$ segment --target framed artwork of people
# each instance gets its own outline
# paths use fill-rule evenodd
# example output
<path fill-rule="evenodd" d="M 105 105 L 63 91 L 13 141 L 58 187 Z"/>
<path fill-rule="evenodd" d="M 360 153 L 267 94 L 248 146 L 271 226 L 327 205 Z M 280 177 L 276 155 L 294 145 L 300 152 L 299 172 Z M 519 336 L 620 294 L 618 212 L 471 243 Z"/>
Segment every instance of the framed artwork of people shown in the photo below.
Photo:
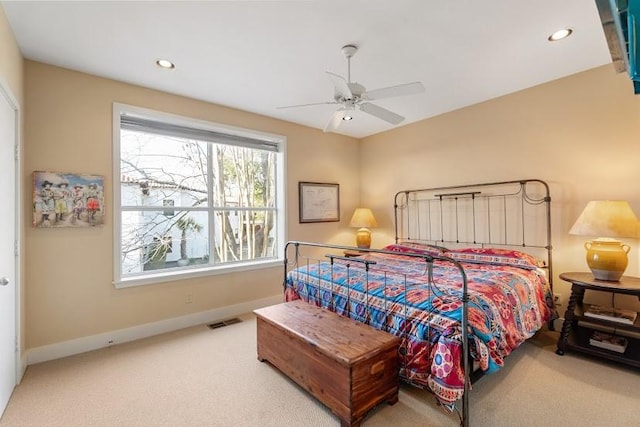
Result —
<path fill-rule="evenodd" d="M 40 228 L 85 227 L 103 226 L 104 214 L 104 180 L 102 176 L 95 175 L 68 173 L 46 172 L 35 171 L 33 175 L 33 226 Z"/>

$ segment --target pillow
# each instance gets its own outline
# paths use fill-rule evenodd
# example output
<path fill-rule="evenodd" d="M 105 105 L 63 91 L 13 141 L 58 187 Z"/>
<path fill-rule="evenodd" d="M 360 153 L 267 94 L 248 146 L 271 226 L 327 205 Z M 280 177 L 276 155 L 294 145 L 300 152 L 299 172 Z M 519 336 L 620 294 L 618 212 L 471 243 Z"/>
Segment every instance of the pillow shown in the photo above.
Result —
<path fill-rule="evenodd" d="M 410 242 L 403 242 L 396 244 L 391 244 L 384 247 L 383 250 L 402 253 L 406 253 L 424 255 L 430 255 L 441 256 L 445 254 L 448 249 L 440 246 L 422 243 Z"/>
<path fill-rule="evenodd" d="M 543 262 L 528 254 L 515 250 L 495 248 L 465 248 L 461 249 L 448 250 L 444 255 L 454 259 L 460 262 L 513 266 L 525 269 L 534 269 L 543 266 Z"/>

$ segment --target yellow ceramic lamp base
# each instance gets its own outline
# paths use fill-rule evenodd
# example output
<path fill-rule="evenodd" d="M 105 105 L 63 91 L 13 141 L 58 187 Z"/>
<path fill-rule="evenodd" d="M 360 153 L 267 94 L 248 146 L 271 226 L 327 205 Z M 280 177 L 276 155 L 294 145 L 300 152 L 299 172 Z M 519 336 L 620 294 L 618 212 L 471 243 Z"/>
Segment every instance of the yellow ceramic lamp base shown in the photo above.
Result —
<path fill-rule="evenodd" d="M 628 264 L 627 254 L 629 253 L 630 247 L 616 240 L 610 239 L 597 239 L 592 241 L 586 242 L 584 246 L 587 251 L 586 259 L 587 263 L 593 274 L 595 279 L 609 281 L 618 281 L 626 269 Z"/>
<path fill-rule="evenodd" d="M 370 249 L 371 239 L 371 233 L 369 229 L 367 228 L 361 228 L 357 230 L 356 237 L 356 243 L 358 248 L 366 249 Z"/>

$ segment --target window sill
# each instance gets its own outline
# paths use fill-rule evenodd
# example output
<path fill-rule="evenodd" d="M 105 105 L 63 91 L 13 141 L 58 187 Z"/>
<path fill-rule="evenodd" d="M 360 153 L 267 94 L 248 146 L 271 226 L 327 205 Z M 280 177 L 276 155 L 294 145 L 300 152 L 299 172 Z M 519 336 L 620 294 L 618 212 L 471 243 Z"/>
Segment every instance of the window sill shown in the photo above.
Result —
<path fill-rule="evenodd" d="M 283 259 L 269 259 L 271 260 L 259 261 L 248 264 L 226 264 L 218 266 L 209 266 L 201 268 L 185 270 L 169 271 L 158 273 L 145 273 L 131 277 L 121 279 L 113 282 L 116 289 L 163 283 L 215 275 L 235 273 L 246 271 L 277 267 L 281 267 L 283 263 Z"/>

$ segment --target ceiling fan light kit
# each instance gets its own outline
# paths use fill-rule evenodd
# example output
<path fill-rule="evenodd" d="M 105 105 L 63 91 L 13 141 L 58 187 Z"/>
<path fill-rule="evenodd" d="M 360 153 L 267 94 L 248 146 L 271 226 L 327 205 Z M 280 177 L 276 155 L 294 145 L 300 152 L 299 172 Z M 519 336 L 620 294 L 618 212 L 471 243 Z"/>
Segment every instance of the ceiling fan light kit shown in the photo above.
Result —
<path fill-rule="evenodd" d="M 332 116 L 323 130 L 329 132 L 336 130 L 341 122 L 352 120 L 353 116 L 352 112 L 357 108 L 363 112 L 394 125 L 401 123 L 404 117 L 368 101 L 416 94 L 426 92 L 421 82 L 416 82 L 382 88 L 371 91 L 367 91 L 363 85 L 351 81 L 351 72 L 350 61 L 358 49 L 356 45 L 349 44 L 342 47 L 342 52 L 348 61 L 347 77 L 346 81 L 342 76 L 326 71 L 327 75 L 334 85 L 334 92 L 333 101 L 280 107 L 278 108 L 292 108 L 319 105 L 333 104 L 341 106 Z"/>
<path fill-rule="evenodd" d="M 345 56 L 345 57 L 350 58 L 357 52 L 357 46 L 349 44 L 342 47 L 342 51 Z"/>

